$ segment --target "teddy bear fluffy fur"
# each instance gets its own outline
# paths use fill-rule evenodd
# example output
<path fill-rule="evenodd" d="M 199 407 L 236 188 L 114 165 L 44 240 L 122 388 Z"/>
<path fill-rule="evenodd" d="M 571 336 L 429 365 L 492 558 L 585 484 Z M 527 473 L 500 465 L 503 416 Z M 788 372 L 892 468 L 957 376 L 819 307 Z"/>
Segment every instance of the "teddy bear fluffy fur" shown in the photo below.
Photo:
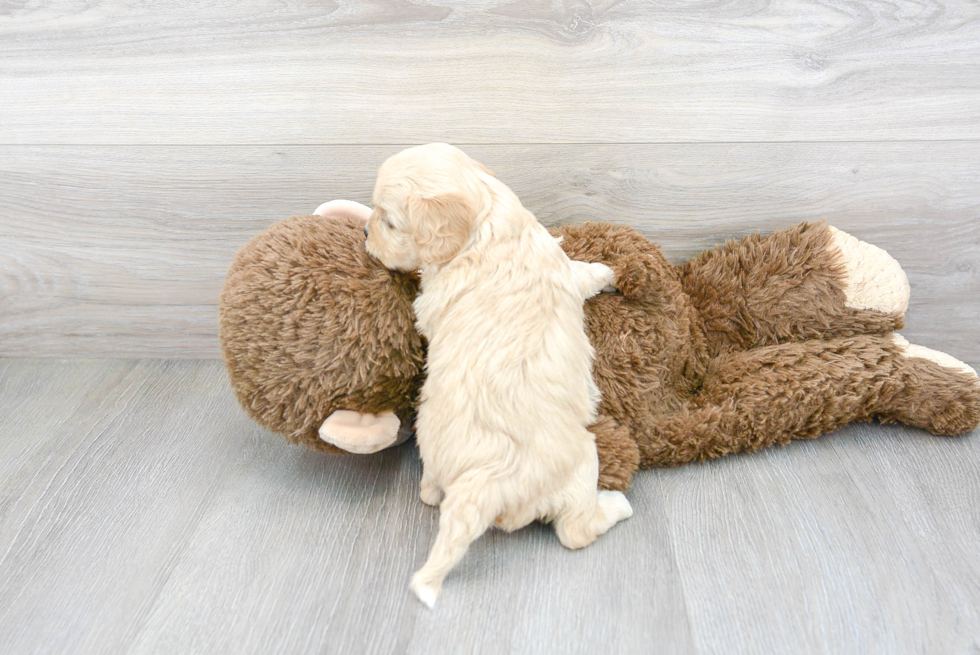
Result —
<path fill-rule="evenodd" d="M 608 223 L 587 223 L 552 229 L 571 259 L 608 264 L 616 272 L 618 293 L 602 294 L 586 301 L 586 328 L 596 352 L 593 375 L 603 397 L 593 426 L 600 463 L 599 487 L 625 491 L 638 468 L 678 465 L 823 434 L 856 420 L 900 422 L 943 435 L 965 434 L 980 425 L 980 381 L 969 367 L 941 353 L 911 345 L 900 337 L 909 286 L 895 263 L 882 252 L 826 225 L 805 223 L 767 236 L 754 235 L 725 244 L 677 267 L 667 262 L 659 248 L 630 227 Z M 415 275 L 389 271 L 366 254 L 361 220 L 300 215 L 270 226 L 237 252 L 220 298 L 221 351 L 239 402 L 260 425 L 319 452 L 344 452 L 319 438 L 318 427 L 336 410 L 373 414 L 391 411 L 408 427 L 424 373 L 425 346 L 414 326 L 412 303 L 419 287 Z"/>

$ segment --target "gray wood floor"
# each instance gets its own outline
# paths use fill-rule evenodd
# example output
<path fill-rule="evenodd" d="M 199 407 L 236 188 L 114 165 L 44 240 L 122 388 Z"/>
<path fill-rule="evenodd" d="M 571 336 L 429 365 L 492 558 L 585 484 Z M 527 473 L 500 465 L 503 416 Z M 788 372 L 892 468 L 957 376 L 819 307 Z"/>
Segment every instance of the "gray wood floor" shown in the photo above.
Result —
<path fill-rule="evenodd" d="M 980 646 L 980 434 L 950 440 L 897 426 L 855 425 L 822 439 L 689 467 L 640 473 L 629 495 L 636 515 L 581 552 L 566 551 L 549 528 L 537 525 L 510 535 L 494 532 L 480 540 L 449 578 L 435 611 L 425 609 L 406 588 L 412 571 L 422 563 L 437 526 L 437 512 L 418 501 L 419 461 L 413 444 L 377 456 L 334 458 L 295 448 L 251 423 L 234 401 L 218 361 L 0 360 L 0 632 L 5 653 L 250 653 L 383 652 L 972 653 Z"/>
<path fill-rule="evenodd" d="M 677 262 L 732 236 L 822 219 L 887 249 L 904 265 L 913 290 L 906 337 L 980 366 L 980 7 L 975 0 L 649 2 L 642 0 L 368 0 L 243 0 L 215 3 L 132 0 L 0 0 L 0 358 L 0 476 L 0 653 L 611 652 L 748 653 L 980 653 L 980 434 L 946 440 L 896 426 L 858 425 L 823 439 L 701 465 L 641 473 L 629 495 L 637 514 L 583 552 L 571 553 L 544 526 L 482 538 L 448 580 L 440 605 L 429 613 L 407 592 L 408 579 L 426 555 L 438 515 L 417 500 L 419 461 L 412 445 L 371 457 L 329 458 L 293 448 L 257 428 L 236 405 L 217 357 L 217 297 L 233 252 L 268 224 L 338 197 L 367 201 L 378 165 L 403 146 L 437 140 L 454 142 L 487 163 L 547 224 L 598 219 L 634 224 Z"/>

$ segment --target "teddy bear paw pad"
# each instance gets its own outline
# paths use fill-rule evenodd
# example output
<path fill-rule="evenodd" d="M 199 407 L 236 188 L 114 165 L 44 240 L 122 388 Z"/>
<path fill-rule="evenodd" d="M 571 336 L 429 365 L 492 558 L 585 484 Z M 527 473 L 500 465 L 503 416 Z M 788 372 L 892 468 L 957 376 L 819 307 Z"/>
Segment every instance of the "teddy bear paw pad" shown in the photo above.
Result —
<path fill-rule="evenodd" d="M 368 454 L 377 452 L 395 443 L 399 437 L 400 420 L 391 410 L 377 415 L 344 410 L 339 410 L 328 416 L 319 429 L 320 439 L 348 452 L 358 454 Z"/>
<path fill-rule="evenodd" d="M 869 309 L 891 314 L 904 315 L 908 307 L 910 288 L 906 275 L 897 261 L 881 248 L 862 241 L 834 227 L 829 227 L 832 234 L 833 245 L 839 252 L 844 265 L 843 289 L 846 297 L 845 304 L 853 309 Z"/>
<path fill-rule="evenodd" d="M 897 333 L 891 335 L 892 340 L 901 348 L 905 356 L 911 358 L 921 358 L 931 361 L 940 366 L 958 371 L 976 378 L 978 377 L 976 372 L 972 367 L 965 363 L 948 354 L 925 347 L 909 343 L 906 339 Z"/>

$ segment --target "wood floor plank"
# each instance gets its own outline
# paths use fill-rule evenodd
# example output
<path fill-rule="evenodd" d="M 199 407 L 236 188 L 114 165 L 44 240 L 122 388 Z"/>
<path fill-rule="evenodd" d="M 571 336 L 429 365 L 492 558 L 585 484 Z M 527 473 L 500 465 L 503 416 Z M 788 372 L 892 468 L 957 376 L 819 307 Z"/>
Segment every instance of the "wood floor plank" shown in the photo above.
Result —
<path fill-rule="evenodd" d="M 4 423 L 0 437 L 5 463 L 15 436 L 35 446 L 17 469 L 31 475 L 6 477 L 0 489 L 0 580 L 0 633 L 11 652 L 57 651 L 68 643 L 77 653 L 113 652 L 438 652 L 466 645 L 474 652 L 536 652 L 612 646 L 619 652 L 642 652 L 655 642 L 675 652 L 690 652 L 692 641 L 655 477 L 639 482 L 631 495 L 640 520 L 625 522 L 584 552 L 563 549 L 551 529 L 539 526 L 510 535 L 495 532 L 482 539 L 447 581 L 443 602 L 430 613 L 407 590 L 411 574 L 424 560 L 437 527 L 437 511 L 422 505 L 416 496 L 421 469 L 413 445 L 371 457 L 334 458 L 296 448 L 248 423 L 234 402 L 219 362 L 0 360 L 0 408 L 19 408 L 16 420 Z M 71 421 L 36 421 L 36 409 L 47 406 L 52 417 L 70 415 Z"/>
<path fill-rule="evenodd" d="M 287 446 L 282 439 L 262 434 L 250 438 L 248 454 L 223 484 L 168 580 L 132 648 L 132 653 L 185 652 L 236 653 L 394 652 L 422 607 L 409 594 L 407 586 L 414 561 L 422 556 L 433 521 L 421 511 L 415 490 L 421 473 L 417 458 L 408 449 L 391 451 L 370 458 L 335 458 Z"/>
<path fill-rule="evenodd" d="M 5 425 L 0 430 L 0 476 L 5 485 L 18 484 L 23 487 L 27 484 L 14 482 L 19 476 L 34 477 L 41 449 L 50 448 L 48 442 L 70 428 L 65 423 L 77 428 L 77 415 L 90 412 L 94 403 L 100 403 L 99 390 L 118 383 L 118 379 L 129 371 L 131 365 L 125 361 L 107 362 L 79 362 L 72 366 L 65 366 L 72 371 L 72 375 L 46 375 L 38 369 L 33 360 L 0 360 L 0 424 Z M 8 514 L 11 505 L 0 504 L 0 530 L 9 525 Z M 58 362 L 51 362 L 52 367 L 60 366 Z"/>
<path fill-rule="evenodd" d="M 424 560 L 437 527 L 438 512 L 421 504 L 417 492 L 421 469 L 412 445 L 373 457 L 333 458 L 298 449 L 242 421 L 218 362 L 60 362 L 23 360 L 0 363 L 0 379 L 24 389 L 53 388 L 35 401 L 71 409 L 75 421 L 52 428 L 25 411 L 0 434 L 0 445 L 17 435 L 39 446 L 22 469 L 34 472 L 28 479 L 8 478 L 0 489 L 0 506 L 7 508 L 0 530 L 0 631 L 11 652 L 54 651 L 70 643 L 74 652 L 205 652 L 209 653 L 320 652 L 445 652 L 463 647 L 470 652 L 540 652 L 611 646 L 619 652 L 641 652 L 655 642 L 670 651 L 690 652 L 691 638 L 660 499 L 654 478 L 639 482 L 632 494 L 640 520 L 625 523 L 582 552 L 564 550 L 551 529 L 539 526 L 510 535 L 495 532 L 480 541 L 447 581 L 446 594 L 434 613 L 427 610 L 407 591 L 411 574 Z M 99 374 L 112 382 L 89 390 L 86 403 L 78 404 L 71 391 Z M 25 394 L 4 386 L 0 407 L 22 406 Z"/>
<path fill-rule="evenodd" d="M 77 653 L 123 652 L 168 576 L 173 559 L 178 557 L 188 532 L 193 531 L 217 481 L 242 450 L 239 431 L 253 428 L 228 392 L 224 371 L 217 362 L 49 362 L 35 360 L 15 364 L 22 376 L 27 365 L 48 388 L 66 393 L 59 404 L 56 391 L 48 395 L 52 417 L 73 406 L 70 416 L 60 421 L 34 421 L 30 411 L 4 417 L 0 427 L 0 444 L 18 440 L 35 444 L 16 474 L 0 481 L 0 507 L 4 507 L 0 533 L 0 628 L 6 652 L 62 652 L 69 646 Z M 85 388 L 84 401 L 78 404 L 73 387 Z M 98 385 L 83 387 L 93 378 L 103 378 Z"/>
<path fill-rule="evenodd" d="M 444 595 L 431 613 L 413 598 L 407 586 L 412 574 L 423 563 L 437 528 L 437 511 L 423 506 L 416 495 L 421 472 L 416 450 L 411 445 L 370 458 L 330 458 L 267 440 L 252 444 L 254 450 L 221 489 L 168 580 L 131 653 L 182 652 L 235 653 L 288 652 L 512 652 L 516 653 L 569 652 L 609 647 L 618 652 L 642 652 L 655 642 L 677 652 L 690 652 L 691 641 L 659 496 L 647 493 L 650 483 L 640 483 L 633 494 L 641 520 L 614 530 L 584 551 L 570 552 L 561 547 L 551 529 L 538 525 L 511 535 L 491 533 L 478 541 L 446 581 Z"/>
<path fill-rule="evenodd" d="M 696 644 L 700 652 L 888 653 L 967 652 L 980 633 L 975 611 L 961 612 L 964 602 L 976 602 L 979 578 L 974 563 L 964 564 L 963 549 L 976 531 L 976 521 L 963 523 L 961 513 L 948 523 L 942 520 L 950 511 L 938 503 L 909 507 L 900 502 L 881 502 L 896 490 L 918 497 L 917 479 L 941 471 L 951 472 L 952 484 L 976 475 L 977 464 L 941 454 L 954 449 L 961 455 L 976 451 L 978 434 L 953 441 L 897 426 L 853 425 L 823 439 L 666 472 L 661 477 Z M 916 520 L 941 521 L 933 540 L 951 540 L 956 545 L 933 554 L 914 526 Z M 946 479 L 933 481 L 932 492 L 964 494 L 963 505 L 976 507 L 977 485 L 951 490 Z M 959 577 L 959 599 L 937 573 L 936 560 L 953 553 L 960 555 L 946 566 L 946 572 Z M 894 468 L 871 467 L 861 453 L 869 446 Z M 910 442 L 921 444 L 920 457 L 907 457 Z"/>
<path fill-rule="evenodd" d="M 141 0 L 99 0 L 80 4 L 61 1 L 10 4 L 0 21 L 0 144 L 373 144 L 444 140 L 467 143 L 625 143 L 947 139 L 980 139 L 980 8 L 969 0 L 938 0 L 927 5 L 911 0 L 855 5 L 844 0 L 712 3 L 510 0 L 484 0 L 446 5 L 389 0 L 366 2 L 282 3 L 271 0 L 242 0 L 232 3 L 148 3 Z"/>
<path fill-rule="evenodd" d="M 563 550 L 551 528 L 537 525 L 510 535 L 496 532 L 474 544 L 463 561 L 448 578 L 445 593 L 435 611 L 420 613 L 408 653 L 451 652 L 498 653 L 591 653 L 694 652 L 694 644 L 656 473 L 641 474 L 628 494 L 635 516 L 614 528 L 583 551 Z"/>
<path fill-rule="evenodd" d="M 895 533 L 902 534 L 903 541 L 915 543 L 916 549 L 894 564 L 902 567 L 912 554 L 918 565 L 931 571 L 932 586 L 914 590 L 917 606 L 927 603 L 936 607 L 935 616 L 912 617 L 926 640 L 926 649 L 970 653 L 980 650 L 980 501 L 980 432 L 964 438 L 938 438 L 893 426 L 875 426 L 858 432 L 853 444 L 833 442 L 842 462 L 868 503 L 889 519 Z"/>
<path fill-rule="evenodd" d="M 367 202 L 378 165 L 401 146 L 337 147 L 7 147 L 0 147 L 0 269 L 0 355 L 214 357 L 218 354 L 216 305 L 221 284 L 234 252 L 262 228 L 291 214 L 308 212 L 323 200 L 342 196 Z M 971 142 L 949 143 L 755 144 L 588 146 L 468 146 L 467 151 L 486 162 L 546 224 L 605 219 L 632 224 L 661 245 L 675 263 L 727 239 L 757 230 L 772 231 L 805 220 L 824 220 L 888 250 L 905 266 L 913 289 L 906 335 L 911 341 L 949 352 L 973 364 L 980 363 L 980 344 L 975 329 L 980 312 L 980 148 Z"/>

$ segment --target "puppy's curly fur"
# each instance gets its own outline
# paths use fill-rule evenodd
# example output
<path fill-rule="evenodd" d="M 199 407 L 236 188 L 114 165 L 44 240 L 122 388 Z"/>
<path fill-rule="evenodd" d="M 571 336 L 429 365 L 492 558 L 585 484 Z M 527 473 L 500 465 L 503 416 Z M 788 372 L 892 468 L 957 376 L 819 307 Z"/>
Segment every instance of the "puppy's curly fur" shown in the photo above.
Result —
<path fill-rule="evenodd" d="M 459 150 L 443 143 L 408 149 L 388 159 L 379 172 L 374 194 L 375 209 L 368 224 L 367 251 L 392 269 L 421 271 L 422 292 L 414 302 L 417 325 L 429 343 L 426 372 L 416 423 L 416 435 L 423 463 L 422 500 L 441 507 L 440 529 L 425 566 L 412 579 L 412 590 L 431 607 L 440 591 L 442 580 L 476 538 L 493 524 L 511 531 L 538 519 L 553 521 L 561 542 L 569 548 L 583 548 L 632 511 L 621 492 L 597 492 L 599 467 L 594 436 L 585 428 L 594 421 L 599 394 L 591 375 L 593 351 L 585 332 L 583 301 L 613 283 L 613 273 L 606 265 L 571 262 L 558 243 L 521 204 L 511 190 Z"/>

